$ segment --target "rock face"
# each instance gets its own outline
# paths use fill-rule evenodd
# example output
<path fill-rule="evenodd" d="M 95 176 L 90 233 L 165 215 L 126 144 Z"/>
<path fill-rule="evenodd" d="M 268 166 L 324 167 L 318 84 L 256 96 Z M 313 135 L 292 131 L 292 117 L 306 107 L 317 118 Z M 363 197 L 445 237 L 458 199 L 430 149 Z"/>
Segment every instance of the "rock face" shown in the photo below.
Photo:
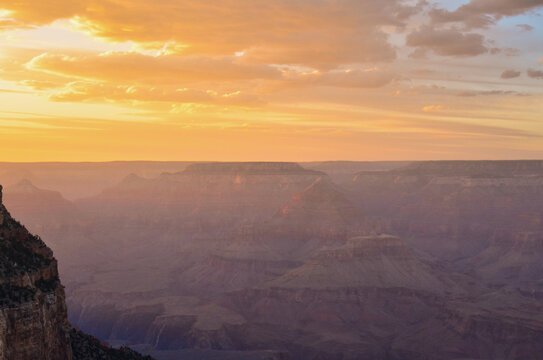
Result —
<path fill-rule="evenodd" d="M 489 247 L 476 256 L 465 261 L 470 268 L 474 268 L 477 275 L 485 281 L 491 284 L 499 286 L 508 285 L 528 291 L 539 292 L 543 291 L 543 285 L 542 281 L 543 273 L 543 232 L 516 232 L 512 234 L 508 232 L 495 234 Z"/>
<path fill-rule="evenodd" d="M 70 328 L 67 318 L 64 290 L 60 283 L 57 268 L 57 263 L 52 253 L 38 237 L 33 236 L 21 225 L 13 219 L 2 204 L 0 198 L 0 320 L 0 359 L 19 360 L 33 360 L 37 359 L 54 360 L 72 360 L 72 354 L 69 334 Z"/>
<path fill-rule="evenodd" d="M 283 207 L 276 217 L 282 219 L 285 223 L 290 222 L 298 225 L 309 226 L 317 224 L 323 227 L 336 226 L 355 226 L 363 223 L 364 215 L 361 210 L 348 201 L 344 194 L 338 189 L 326 178 L 320 177 L 308 187 L 302 191 L 294 195 L 289 203 Z"/>
<path fill-rule="evenodd" d="M 364 209 L 366 213 L 391 219 L 391 231 L 410 241 L 419 248 L 440 258 L 452 260 L 473 256 L 486 248 L 497 231 L 543 231 L 543 213 L 541 205 L 543 201 L 543 161 L 477 161 L 473 162 L 453 161 L 414 163 L 402 168 L 387 171 L 359 173 L 346 185 L 353 196 L 353 201 Z"/>
<path fill-rule="evenodd" d="M 295 287 L 302 288 L 307 287 L 320 289 L 364 287 L 408 288 L 438 294 L 452 291 L 461 292 L 457 284 L 446 277 L 440 278 L 440 271 L 429 264 L 417 259 L 401 239 L 387 235 L 350 238 L 345 245 L 333 247 L 325 247 L 319 251 L 303 265 L 287 273 L 283 276 L 271 282 L 270 286 L 291 288 Z"/>
<path fill-rule="evenodd" d="M 104 344 L 94 337 L 87 335 L 73 328 L 70 333 L 72 352 L 73 350 L 73 358 L 77 360 L 154 360 L 149 356 L 143 356 L 132 350 L 126 347 L 122 347 L 119 349 L 114 349 L 104 345 Z"/>
<path fill-rule="evenodd" d="M 320 177 L 304 189 L 294 194 L 288 202 L 281 207 L 279 211 L 275 214 L 271 223 L 272 228 L 267 230 L 267 234 L 276 233 L 278 238 L 294 238 L 303 239 L 305 243 L 309 239 L 323 239 L 330 243 L 343 243 L 347 238 L 359 235 L 364 235 L 372 233 L 381 233 L 385 228 L 382 223 L 367 218 L 363 211 L 349 200 L 343 191 L 334 184 L 326 177 Z"/>
<path fill-rule="evenodd" d="M 59 192 L 41 189 L 32 184 L 30 181 L 25 179 L 18 183 L 4 188 L 4 203 L 6 207 L 10 209 L 12 216 L 17 219 L 24 218 L 25 226 L 33 233 L 38 233 L 43 235 L 43 223 L 45 222 L 49 228 L 58 228 L 76 215 L 76 209 L 74 204 L 64 198 Z"/>
<path fill-rule="evenodd" d="M 235 229 L 240 222 L 260 222 L 268 219 L 297 192 L 301 191 L 315 181 L 322 173 L 305 169 L 294 163 L 204 163 L 190 165 L 185 171 L 174 173 L 165 173 L 156 178 L 146 179 L 130 176 L 116 186 L 105 190 L 99 196 L 81 200 L 76 203 L 85 213 L 90 221 L 87 228 L 109 228 L 112 221 L 118 221 L 118 229 L 126 223 L 131 226 L 133 222 L 143 225 L 136 231 L 127 228 L 123 229 L 124 237 L 131 237 L 132 247 L 139 238 L 144 243 L 150 238 L 159 238 L 167 246 L 177 246 L 179 239 L 177 234 L 182 233 L 184 241 L 204 236 L 219 237 Z M 112 246 L 118 242 L 108 240 L 103 246 Z M 106 240 L 107 234 L 100 238 Z M 87 229 L 83 229 L 78 233 L 83 233 Z"/>
<path fill-rule="evenodd" d="M 227 293 L 222 300 L 223 306 L 239 313 L 246 319 L 246 323 L 227 329 L 227 334 L 236 346 L 248 349 L 257 349 L 264 344 L 273 344 L 280 348 L 286 348 L 294 359 L 380 359 L 384 360 L 415 359 L 535 359 L 542 346 L 543 334 L 543 318 L 539 312 L 543 306 L 533 299 L 525 298 L 516 292 L 492 291 L 464 276 L 417 259 L 408 247 L 398 238 L 390 236 L 352 238 L 343 246 L 322 249 L 303 265 L 260 287 Z"/>
<path fill-rule="evenodd" d="M 153 360 L 149 357 L 144 357 L 126 348 L 118 350 L 110 348 L 99 341 L 72 328 L 68 321 L 64 289 L 60 281 L 56 261 L 52 252 L 40 238 L 29 233 L 24 226 L 12 218 L 2 202 L 2 187 L 0 184 L 0 360 Z M 35 190 L 30 184 L 21 184 L 30 190 Z"/>

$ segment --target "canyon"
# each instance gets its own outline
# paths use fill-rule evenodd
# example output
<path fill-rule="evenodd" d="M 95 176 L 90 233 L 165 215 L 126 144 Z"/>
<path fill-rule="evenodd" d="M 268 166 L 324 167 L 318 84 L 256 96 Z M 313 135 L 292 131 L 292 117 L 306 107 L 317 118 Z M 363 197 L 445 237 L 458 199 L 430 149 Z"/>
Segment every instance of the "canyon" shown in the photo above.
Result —
<path fill-rule="evenodd" d="M 32 232 L 39 233 L 54 251 L 66 291 L 66 308 L 55 309 L 81 330 L 115 346 L 124 345 L 160 360 L 186 359 L 536 359 L 543 346 L 543 161 L 441 161 L 437 162 L 212 163 L 32 164 L 0 164 L 0 181 L 5 184 L 4 202 Z M 62 183 L 53 181 L 62 174 Z"/>

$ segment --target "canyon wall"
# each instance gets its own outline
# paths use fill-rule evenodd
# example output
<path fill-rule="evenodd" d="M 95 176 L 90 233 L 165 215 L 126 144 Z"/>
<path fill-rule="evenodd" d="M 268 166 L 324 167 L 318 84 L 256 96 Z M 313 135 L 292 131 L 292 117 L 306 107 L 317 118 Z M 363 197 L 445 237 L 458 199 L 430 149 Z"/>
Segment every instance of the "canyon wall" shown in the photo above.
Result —
<path fill-rule="evenodd" d="M 60 283 L 56 262 L 51 251 L 39 238 L 32 235 L 20 224 L 12 218 L 2 203 L 1 190 L 0 185 L 0 359 L 19 360 L 33 360 L 37 359 L 52 360 L 72 360 L 72 354 L 69 334 L 70 328 L 67 318 L 64 290 Z"/>

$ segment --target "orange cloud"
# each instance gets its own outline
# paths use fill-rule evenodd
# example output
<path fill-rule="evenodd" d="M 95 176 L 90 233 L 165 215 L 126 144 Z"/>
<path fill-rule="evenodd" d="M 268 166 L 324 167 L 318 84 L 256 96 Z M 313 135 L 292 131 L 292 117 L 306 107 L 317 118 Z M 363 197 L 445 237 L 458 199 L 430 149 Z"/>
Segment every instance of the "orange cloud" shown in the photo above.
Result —
<path fill-rule="evenodd" d="M 16 1 L 0 0 L 0 7 L 11 11 L 13 19 L 12 27 L 42 25 L 58 19 L 70 19 L 76 28 L 98 37 L 117 42 L 131 41 L 159 50 L 166 44 L 170 44 L 170 50 L 190 54 L 232 55 L 236 52 L 246 51 L 247 57 L 259 63 L 301 64 L 313 67 L 330 68 L 347 63 L 358 63 L 389 60 L 395 58 L 395 51 L 381 30 L 382 26 L 405 26 L 405 21 L 414 11 L 414 7 L 405 5 L 399 0 L 370 0 L 366 1 L 350 0 L 337 1 L 329 0 L 310 1 L 300 0 L 279 0 L 271 2 L 264 0 L 229 0 L 220 2 L 180 0 L 162 0 L 159 6 L 152 0 L 90 0 L 86 2 L 59 0 L 40 2 L 29 0 Z"/>
<path fill-rule="evenodd" d="M 151 102 L 190 103 L 198 103 L 218 105 L 251 106 L 262 105 L 263 101 L 255 95 L 247 94 L 240 91 L 230 92 L 219 92 L 212 90 L 204 90 L 169 87 L 154 87 L 138 86 L 116 85 L 112 84 L 88 81 L 78 81 L 69 83 L 62 91 L 51 94 L 50 99 L 54 101 L 65 102 L 105 102 L 109 101 L 122 102 L 132 101 Z"/>
<path fill-rule="evenodd" d="M 93 53 L 81 56 L 74 56 L 59 54 L 44 53 L 34 58 L 26 64 L 28 68 L 71 77 L 113 81 L 127 81 L 137 83 L 178 83 L 198 81 L 216 81 L 245 80 L 269 78 L 278 78 L 282 75 L 279 70 L 268 65 L 259 65 L 243 64 L 236 56 L 224 57 L 206 57 L 169 55 L 163 56 L 153 56 L 136 53 L 122 53 L 115 52 L 102 54 Z"/>
<path fill-rule="evenodd" d="M 431 112 L 443 110 L 445 108 L 441 105 L 428 105 L 430 106 L 426 106 L 421 109 L 425 112 Z"/>
<path fill-rule="evenodd" d="M 372 68 L 370 69 L 358 69 L 334 70 L 325 72 L 317 71 L 305 72 L 295 71 L 285 72 L 282 86 L 287 87 L 322 86 L 326 86 L 348 88 L 377 88 L 385 86 L 394 80 L 398 76 L 392 72 L 385 69 Z"/>
<path fill-rule="evenodd" d="M 18 82 L 23 85 L 39 90 L 49 89 L 57 87 L 62 87 L 66 83 L 66 79 L 50 73 L 32 71 L 25 67 L 25 64 L 33 58 L 40 54 L 40 50 L 35 50 L 12 48 L 2 48 L 0 53 L 4 56 L 0 56 L 0 79 L 9 81 Z"/>
<path fill-rule="evenodd" d="M 79 12 L 85 11 L 85 6 L 83 2 L 79 1 L 54 0 L 44 1 L 18 1 L 0 0 L 0 10 L 4 10 L 7 14 L 8 20 L 5 20 L 0 29 L 5 28 L 15 28 L 36 26 L 48 24 L 58 19 L 68 18 Z"/>
<path fill-rule="evenodd" d="M 113 53 L 58 54 L 44 53 L 34 57 L 25 64 L 27 78 L 32 73 L 56 76 L 55 83 L 41 80 L 25 80 L 20 83 L 37 89 L 52 89 L 56 87 L 60 77 L 64 82 L 61 90 L 51 94 L 50 99 L 56 101 L 128 101 L 132 100 L 172 102 L 211 103 L 249 106 L 260 105 L 265 102 L 259 94 L 265 89 L 275 91 L 282 89 L 315 86 L 350 88 L 378 88 L 386 85 L 395 79 L 396 75 L 388 70 L 379 68 L 320 71 L 304 71 L 293 69 L 282 69 L 276 66 L 252 64 L 244 62 L 242 58 L 237 56 L 192 56 L 170 55 L 153 56 L 132 52 L 128 53 L 112 52 Z"/>

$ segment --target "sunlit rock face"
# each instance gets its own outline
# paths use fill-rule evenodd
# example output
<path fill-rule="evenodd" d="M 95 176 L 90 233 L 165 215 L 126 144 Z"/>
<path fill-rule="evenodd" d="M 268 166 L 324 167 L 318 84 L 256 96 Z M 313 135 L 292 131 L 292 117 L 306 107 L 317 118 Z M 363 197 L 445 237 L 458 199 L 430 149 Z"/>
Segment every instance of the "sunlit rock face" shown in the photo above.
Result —
<path fill-rule="evenodd" d="M 32 360 L 36 359 L 57 360 L 72 360 L 72 354 L 69 335 L 70 328 L 68 324 L 64 290 L 60 283 L 57 268 L 57 263 L 52 253 L 40 239 L 32 235 L 21 225 L 12 218 L 1 202 L 0 196 L 0 323 L 0 359 L 13 360 Z"/>
<path fill-rule="evenodd" d="M 164 173 L 152 179 L 146 179 L 133 175 L 126 177 L 120 184 L 104 190 L 100 195 L 78 202 L 91 214 L 98 212 L 115 216 L 120 210 L 127 218 L 144 218 L 148 221 L 167 221 L 184 217 L 184 226 L 189 226 L 195 231 L 218 226 L 223 230 L 236 221 L 262 220 L 270 216 L 296 192 L 300 191 L 324 174 L 317 171 L 307 170 L 294 163 L 204 163 L 189 165 L 184 171 L 173 173 Z"/>
<path fill-rule="evenodd" d="M 354 232 L 364 230 L 366 223 L 366 218 L 363 212 L 351 202 L 346 197 L 327 177 L 319 177 L 312 184 L 301 191 L 293 195 L 289 202 L 285 205 L 275 215 L 276 226 L 291 232 L 298 231 L 306 231 L 318 236 L 319 232 L 323 237 L 332 236 L 346 230 Z"/>

